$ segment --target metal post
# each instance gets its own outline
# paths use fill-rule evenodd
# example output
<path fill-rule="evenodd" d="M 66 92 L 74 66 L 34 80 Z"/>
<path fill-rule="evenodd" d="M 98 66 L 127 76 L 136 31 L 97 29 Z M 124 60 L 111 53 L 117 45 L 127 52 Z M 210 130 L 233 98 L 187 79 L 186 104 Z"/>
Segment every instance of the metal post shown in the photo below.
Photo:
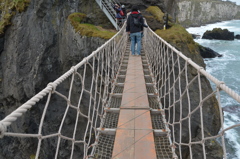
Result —
<path fill-rule="evenodd" d="M 168 13 L 165 13 L 163 17 L 164 23 L 164 30 L 166 30 L 168 25 Z"/>

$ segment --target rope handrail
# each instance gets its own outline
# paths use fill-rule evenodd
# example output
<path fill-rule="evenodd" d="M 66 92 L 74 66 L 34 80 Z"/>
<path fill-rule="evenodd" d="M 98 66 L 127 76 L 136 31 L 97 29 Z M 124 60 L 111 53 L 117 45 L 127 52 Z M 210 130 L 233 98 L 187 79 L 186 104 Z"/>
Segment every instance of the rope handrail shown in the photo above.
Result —
<path fill-rule="evenodd" d="M 37 102 L 45 96 L 46 94 L 51 92 L 51 91 L 56 89 L 57 85 L 58 85 L 67 78 L 71 75 L 79 68 L 84 64 L 102 49 L 107 45 L 115 38 L 121 33 L 123 32 L 123 27 L 121 30 L 110 39 L 104 44 L 96 50 L 91 53 L 93 54 L 91 54 L 85 58 L 79 63 L 75 66 L 74 66 L 68 71 L 53 82 L 49 83 L 46 88 L 45 88 L 40 92 L 25 103 L 9 115 L 7 117 L 0 121 L 0 125 L 1 124 L 5 126 L 0 126 L 0 130 L 4 130 L 7 126 L 12 125 L 10 124 L 18 118 L 15 118 L 20 116 L 29 109 Z M 2 133 L 4 132 L 0 131 L 0 134 L 4 134 Z"/>
<path fill-rule="evenodd" d="M 205 76 L 213 82 L 220 88 L 232 97 L 237 101 L 240 102 L 240 95 L 239 95 L 234 91 L 227 86 L 226 85 L 223 81 L 220 81 L 214 77 L 206 71 L 200 66 L 198 65 L 190 59 L 184 55 L 184 54 L 168 43 L 163 39 L 159 36 L 153 31 L 149 28 L 148 28 L 151 33 L 153 34 L 161 41 L 167 46 L 171 49 L 187 62 L 198 70 L 199 70 L 199 72 Z"/>
<path fill-rule="evenodd" d="M 216 147 L 219 141 L 223 149 L 218 151 L 223 153 L 222 158 L 227 158 L 227 151 L 225 143 L 225 139 L 226 131 L 236 131 L 233 129 L 240 126 L 239 124 L 237 124 L 224 128 L 224 123 L 221 105 L 221 96 L 220 92 L 225 92 L 238 102 L 240 102 L 240 96 L 230 88 L 226 86 L 224 82 L 220 81 L 204 70 L 204 68 L 198 65 L 189 58 L 168 43 L 149 28 L 144 30 L 144 35 L 143 45 L 151 71 L 157 85 L 156 92 L 159 96 L 162 106 L 160 109 L 164 110 L 166 115 L 167 125 L 171 132 L 171 138 L 173 143 L 176 147 L 176 150 L 179 158 L 183 158 L 188 154 L 190 158 L 194 158 L 194 152 L 199 151 L 199 156 L 198 157 L 206 159 L 211 153 L 209 150 L 211 140 L 217 140 L 215 145 Z M 211 83 L 217 87 L 212 92 L 205 87 L 211 87 L 209 81 L 213 82 Z M 202 151 L 196 148 L 198 144 L 202 147 Z M 216 130 L 212 130 L 214 126 Z M 218 128 L 220 132 L 216 132 Z"/>
<path fill-rule="evenodd" d="M 127 33 L 125 32 L 124 27 L 109 40 L 96 50 L 86 57 L 80 62 L 53 82 L 49 83 L 46 88 L 45 88 L 0 121 L 0 139 L 5 136 L 24 137 L 33 137 L 38 138 L 38 142 L 35 159 L 41 155 L 41 146 L 46 139 L 57 137 L 57 145 L 55 154 L 55 158 L 58 158 L 60 146 L 62 140 L 68 140 L 72 142 L 71 157 L 74 153 L 74 145 L 81 144 L 84 148 L 84 156 L 86 157 L 88 152 L 91 147 L 92 143 L 91 139 L 96 138 L 97 132 L 96 132 L 98 124 L 104 112 L 104 108 L 111 92 L 112 84 L 120 67 L 121 61 L 126 48 Z M 7 128 L 11 128 L 11 124 L 24 114 L 30 110 L 34 106 L 45 102 L 45 105 L 42 114 L 41 120 L 39 120 L 39 129 L 37 134 L 28 133 L 28 134 L 21 133 L 7 132 Z M 48 134 L 44 131 L 45 127 L 44 123 L 47 119 L 49 106 L 52 98 L 58 98 L 64 102 L 59 105 L 65 105 L 66 107 L 58 132 Z M 76 111 L 76 117 L 72 136 L 61 134 L 63 133 L 68 112 L 73 110 Z M 84 134 L 84 138 L 80 140 L 77 133 L 78 129 L 78 120 L 86 120 Z M 59 85 L 63 85 L 70 80 L 70 86 L 68 95 L 64 95 L 67 94 L 60 91 Z M 87 104 L 83 101 L 85 98 L 90 100 Z M 83 111 L 84 107 L 88 107 L 88 111 Z M 77 99 L 79 102 L 72 102 Z M 94 134 L 94 136 L 89 136 L 89 134 Z M 79 94 L 79 97 L 78 97 L 74 94 Z M 19 124 L 17 120 L 16 124 Z"/>
<path fill-rule="evenodd" d="M 31 138 L 37 139 L 38 143 L 34 146 L 35 158 L 47 158 L 47 153 L 53 154 L 52 158 L 58 158 L 61 153 L 61 149 L 68 150 L 70 158 L 89 158 L 93 157 L 95 149 L 98 144 L 99 134 L 98 130 L 103 128 L 106 113 L 105 109 L 109 108 L 109 102 L 112 97 L 116 82 L 116 78 L 119 74 L 127 44 L 128 36 L 125 30 L 126 22 L 119 32 L 99 48 L 53 82 L 49 83 L 44 89 L 10 114 L 0 121 L 0 138 L 5 139 L 4 136 L 12 137 Z M 221 92 L 225 92 L 240 103 L 240 96 L 231 89 L 226 86 L 224 82 L 220 81 L 205 71 L 204 68 L 198 65 L 164 40 L 149 28 L 144 30 L 143 46 L 153 81 L 155 90 L 155 95 L 158 95 L 159 109 L 164 111 L 166 129 L 171 147 L 173 152 L 177 154 L 180 159 L 187 157 L 192 159 L 197 150 L 199 157 L 206 159 L 209 154 L 209 148 L 213 142 L 217 147 L 219 141 L 222 146 L 222 154 L 223 158 L 227 158 L 227 151 L 224 138 L 227 131 L 231 131 L 240 126 L 240 124 L 231 125 L 226 128 L 224 126 L 223 114 L 221 106 Z M 38 127 L 37 131 L 26 133 L 29 131 L 19 128 L 26 123 L 24 121 L 18 120 L 23 114 L 27 115 L 33 106 L 37 107 L 41 115 L 36 121 Z M 54 152 L 45 152 L 48 146 L 44 147 L 47 142 L 55 143 Z M 56 110 L 61 111 L 57 125 L 54 119 Z M 205 87 L 210 87 L 210 81 L 217 87 L 211 91 Z M 53 132 L 50 127 L 57 126 Z M 76 151 L 80 151 L 76 157 Z M 20 129 L 15 131 L 16 127 Z"/>

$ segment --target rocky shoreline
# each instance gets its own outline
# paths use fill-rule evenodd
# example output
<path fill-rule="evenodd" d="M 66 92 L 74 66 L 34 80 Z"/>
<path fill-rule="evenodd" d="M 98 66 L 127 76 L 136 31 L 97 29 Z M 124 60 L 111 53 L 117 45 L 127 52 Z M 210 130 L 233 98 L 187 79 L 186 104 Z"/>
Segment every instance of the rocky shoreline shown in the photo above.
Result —
<path fill-rule="evenodd" d="M 234 32 L 230 32 L 228 29 L 214 28 L 212 29 L 214 30 L 209 30 L 205 31 L 202 37 L 199 35 L 195 34 L 191 34 L 194 39 L 198 39 L 203 38 L 201 39 L 216 40 L 231 40 L 229 41 L 236 39 L 240 39 L 240 35 L 238 33 L 236 36 Z M 223 56 L 210 48 L 201 46 L 200 49 L 200 53 L 203 58 L 210 58 L 221 57 Z"/>

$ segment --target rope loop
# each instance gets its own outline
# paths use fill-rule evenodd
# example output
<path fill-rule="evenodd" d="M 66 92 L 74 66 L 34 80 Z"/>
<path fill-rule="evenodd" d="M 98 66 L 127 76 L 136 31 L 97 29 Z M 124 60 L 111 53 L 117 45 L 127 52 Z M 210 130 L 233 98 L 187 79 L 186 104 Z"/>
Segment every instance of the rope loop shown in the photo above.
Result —
<path fill-rule="evenodd" d="M 52 93 L 54 93 L 56 89 L 56 84 L 55 84 L 52 82 L 51 82 L 46 86 L 51 86 L 52 88 Z"/>
<path fill-rule="evenodd" d="M 222 81 L 220 81 L 216 83 L 217 88 L 221 89 L 220 88 L 220 87 L 222 84 L 226 84 Z"/>
<path fill-rule="evenodd" d="M 77 71 L 77 70 L 75 66 L 73 66 L 70 68 L 74 71 L 74 75 Z"/>
<path fill-rule="evenodd" d="M 197 70 L 199 72 L 201 71 L 199 70 L 204 70 L 204 68 L 203 67 L 199 67 Z"/>
<path fill-rule="evenodd" d="M 88 63 L 88 59 L 86 57 L 82 59 L 84 60 L 82 61 L 85 61 L 86 65 Z"/>
<path fill-rule="evenodd" d="M 190 60 L 191 61 L 192 61 L 191 58 L 187 58 L 186 61 L 188 65 Z"/>
<path fill-rule="evenodd" d="M 5 133 L 7 129 L 5 125 L 1 122 L 0 123 L 0 138 L 3 138 Z"/>

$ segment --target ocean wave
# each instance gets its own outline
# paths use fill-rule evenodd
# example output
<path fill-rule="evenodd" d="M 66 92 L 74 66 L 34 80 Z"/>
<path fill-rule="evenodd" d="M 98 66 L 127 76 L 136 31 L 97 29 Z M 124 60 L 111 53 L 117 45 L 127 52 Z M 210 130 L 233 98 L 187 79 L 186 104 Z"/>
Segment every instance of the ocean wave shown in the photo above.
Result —
<path fill-rule="evenodd" d="M 205 31 L 210 30 L 212 30 L 214 28 L 218 28 L 227 29 L 232 32 L 235 32 L 235 34 L 240 34 L 239 26 L 240 20 L 233 20 L 229 21 L 224 21 L 212 24 L 210 24 L 198 27 L 190 27 L 186 29 L 189 33 L 193 34 L 197 34 L 201 36 L 203 35 Z"/>
<path fill-rule="evenodd" d="M 228 158 L 235 159 L 239 159 L 240 157 L 240 149 L 239 151 L 240 143 L 240 136 L 239 131 L 240 133 L 240 129 L 239 127 L 235 127 L 237 128 L 234 128 L 225 132 L 226 135 L 225 138 L 227 142 L 227 152 L 232 152 L 228 154 Z M 228 112 L 224 111 L 224 119 L 225 117 L 224 124 L 224 128 L 227 128 L 231 126 L 236 124 L 236 122 L 240 122 L 239 113 L 233 113 L 232 110 L 238 110 L 238 112 L 240 112 L 238 107 L 240 106 L 235 107 L 233 106 L 232 108 L 226 108 L 232 112 Z"/>
<path fill-rule="evenodd" d="M 226 134 L 225 138 L 226 137 L 225 139 L 227 144 L 227 152 L 229 152 L 227 156 L 229 157 L 227 158 L 235 159 L 239 159 L 240 157 L 240 153 L 239 149 L 240 145 L 240 140 L 239 142 L 240 137 L 238 133 L 239 130 L 232 129 L 227 131 L 226 131 L 225 135 Z"/>
<path fill-rule="evenodd" d="M 240 62 L 239 64 L 240 58 L 240 49 L 239 51 L 240 40 L 236 39 L 232 41 L 218 40 L 195 39 L 196 42 L 205 47 L 208 47 L 219 53 L 224 56 L 216 58 L 210 59 L 203 59 L 206 64 L 206 71 L 212 75 L 220 81 L 223 81 L 226 85 L 240 95 Z M 240 104 L 226 93 L 222 91 L 220 93 L 221 105 L 223 109 L 224 113 L 224 128 L 234 125 L 240 122 Z M 226 135 L 225 138 L 227 150 L 228 154 L 227 157 L 233 159 L 240 159 L 240 148 L 239 150 L 240 144 L 240 127 L 238 127 L 233 129 L 226 131 Z M 240 34 L 240 20 L 233 20 L 231 21 L 226 21 L 208 25 L 200 27 L 190 28 L 187 29 L 188 32 L 194 34 L 198 34 L 202 36 L 206 30 L 211 30 L 218 27 L 228 29 L 236 34 Z M 214 90 L 216 89 L 216 85 L 210 81 L 211 85 Z"/>

